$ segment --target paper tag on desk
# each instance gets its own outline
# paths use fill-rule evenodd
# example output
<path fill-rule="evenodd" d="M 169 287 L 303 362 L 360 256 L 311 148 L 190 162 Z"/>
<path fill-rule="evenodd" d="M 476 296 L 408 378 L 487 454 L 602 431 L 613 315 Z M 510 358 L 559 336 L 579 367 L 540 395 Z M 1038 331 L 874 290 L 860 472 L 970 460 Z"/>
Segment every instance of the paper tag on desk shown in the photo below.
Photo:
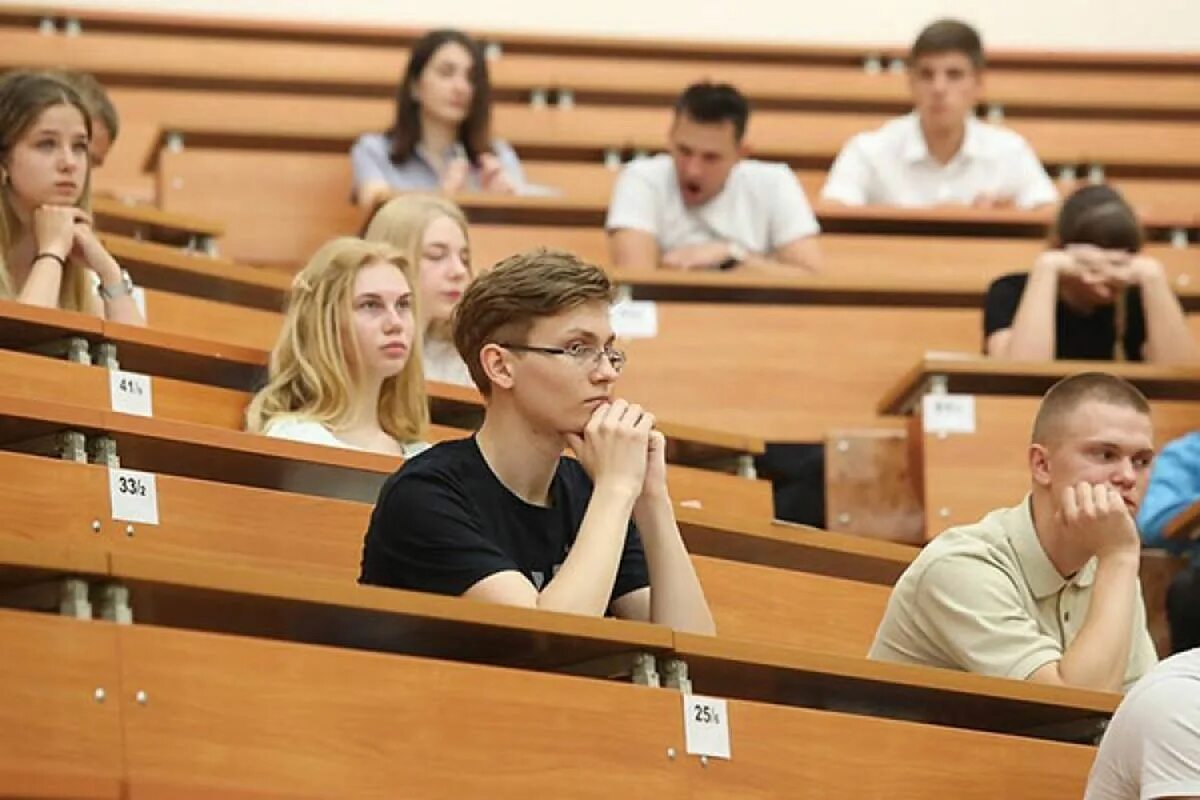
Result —
<path fill-rule="evenodd" d="M 693 755 L 730 759 L 731 752 L 727 700 L 719 698 L 689 694 L 682 695 L 683 705 L 686 753 Z"/>
<path fill-rule="evenodd" d="M 610 313 L 610 321 L 614 332 L 617 337 L 623 339 L 654 338 L 657 334 L 657 307 L 654 301 L 646 301 L 624 300 L 611 306 Z"/>
<path fill-rule="evenodd" d="M 923 396 L 923 428 L 926 433 L 948 433 L 971 434 L 976 432 L 975 401 L 974 395 L 956 394 L 928 394 Z"/>
<path fill-rule="evenodd" d="M 147 417 L 153 416 L 152 405 L 152 386 L 150 377 L 142 374 L 118 370 L 110 370 L 110 394 L 112 411 Z"/>
<path fill-rule="evenodd" d="M 119 468 L 109 468 L 111 512 L 113 520 L 159 525 L 156 485 L 156 477 L 153 473 Z"/>

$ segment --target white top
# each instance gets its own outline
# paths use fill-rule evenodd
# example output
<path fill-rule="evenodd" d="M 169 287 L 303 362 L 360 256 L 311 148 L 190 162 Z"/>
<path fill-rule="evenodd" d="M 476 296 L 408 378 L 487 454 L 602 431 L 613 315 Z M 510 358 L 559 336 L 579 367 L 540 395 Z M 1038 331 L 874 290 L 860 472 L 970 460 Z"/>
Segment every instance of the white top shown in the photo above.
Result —
<path fill-rule="evenodd" d="M 435 381 L 471 387 L 475 386 L 467 367 L 451 341 L 426 337 L 423 344 L 422 362 L 425 379 Z"/>
<path fill-rule="evenodd" d="M 1155 798 L 1200 797 L 1200 652 L 1199 648 L 1169 657 L 1144 676 L 1128 693 L 1114 715 L 1098 750 L 1090 775 L 1085 800 L 1151 800 Z"/>
<path fill-rule="evenodd" d="M 799 182 L 787 165 L 743 159 L 733 167 L 721 192 L 702 206 L 687 208 L 680 193 L 673 160 L 667 153 L 637 160 L 624 167 L 615 185 L 606 221 L 607 230 L 628 228 L 645 231 L 655 236 L 661 250 L 665 252 L 684 246 L 720 241 L 736 242 L 753 254 L 768 255 L 790 242 L 819 233 L 820 228 Z"/>
<path fill-rule="evenodd" d="M 930 155 L 916 112 L 888 121 L 880 129 L 855 135 L 844 147 L 833 164 L 821 193 L 821 198 L 855 206 L 876 204 L 913 207 L 953 204 L 969 205 L 982 193 L 1011 197 L 1018 208 L 1029 208 L 1058 201 L 1058 192 L 1031 146 L 1016 132 L 968 117 L 963 144 L 957 154 L 944 166 Z"/>
<path fill-rule="evenodd" d="M 344 448 L 366 452 L 363 448 L 344 442 L 336 437 L 327 427 L 317 421 L 291 416 L 273 418 L 266 424 L 263 434 L 271 437 L 312 444 Z M 410 458 L 430 448 L 429 444 L 424 442 L 402 443 L 402 454 L 405 459 Z"/>

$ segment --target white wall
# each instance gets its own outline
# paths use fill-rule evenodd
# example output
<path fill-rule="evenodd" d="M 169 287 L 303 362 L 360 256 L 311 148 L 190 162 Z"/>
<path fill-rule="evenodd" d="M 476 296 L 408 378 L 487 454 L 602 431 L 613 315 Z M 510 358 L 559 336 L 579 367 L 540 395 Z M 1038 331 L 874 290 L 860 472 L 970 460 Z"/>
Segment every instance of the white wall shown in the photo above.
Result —
<path fill-rule="evenodd" d="M 467 28 L 659 37 L 830 43 L 906 44 L 925 22 L 940 16 L 953 15 L 979 25 L 989 46 L 1011 48 L 1151 51 L 1160 50 L 1200 52 L 1200 0 L 896 0 L 603 0 L 454 0 L 417 3 L 392 0 L 40 0 L 43 6 L 125 8 L 148 12 L 206 14 L 359 22 L 386 22 L 399 25 L 449 25 Z"/>

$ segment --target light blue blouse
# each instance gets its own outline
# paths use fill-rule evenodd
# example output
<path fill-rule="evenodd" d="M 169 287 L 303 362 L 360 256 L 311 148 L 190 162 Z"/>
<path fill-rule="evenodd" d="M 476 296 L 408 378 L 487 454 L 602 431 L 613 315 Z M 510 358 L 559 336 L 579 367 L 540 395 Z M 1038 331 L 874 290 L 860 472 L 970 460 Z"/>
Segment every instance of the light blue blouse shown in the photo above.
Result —
<path fill-rule="evenodd" d="M 418 150 L 401 164 L 393 164 L 389 157 L 390 145 L 386 135 L 379 133 L 361 135 L 350 150 L 355 192 L 366 183 L 382 182 L 397 190 L 438 190 L 441 182 L 435 169 Z M 493 140 L 492 153 L 496 156 L 513 187 L 519 192 L 524 184 L 524 176 L 519 159 L 512 147 L 502 140 Z M 479 190 L 479 170 L 472 166 L 467 179 L 467 189 Z M 454 155 L 453 147 L 445 154 L 448 158 Z"/>

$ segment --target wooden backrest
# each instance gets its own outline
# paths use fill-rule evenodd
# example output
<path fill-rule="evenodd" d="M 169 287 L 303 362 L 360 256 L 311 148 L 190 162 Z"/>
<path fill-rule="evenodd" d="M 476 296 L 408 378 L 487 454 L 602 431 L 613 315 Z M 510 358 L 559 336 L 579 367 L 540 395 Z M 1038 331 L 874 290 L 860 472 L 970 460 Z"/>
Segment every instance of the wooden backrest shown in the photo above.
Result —
<path fill-rule="evenodd" d="M 974 522 L 991 510 L 1016 504 L 1029 489 L 1030 482 L 1027 458 L 1027 445 L 1040 398 L 1030 397 L 976 395 L 975 402 L 976 433 L 941 435 L 929 432 L 922 433 L 916 419 L 914 425 L 920 445 L 917 451 L 924 490 L 926 536 L 931 537 L 952 526 Z M 1194 429 L 1200 414 L 1200 403 L 1183 401 L 1157 401 L 1152 404 L 1155 441 L 1158 447 Z"/>
<path fill-rule="evenodd" d="M 829 652 L 852 657 L 866 656 L 890 594 L 890 587 L 700 556 L 693 556 L 693 561 L 713 612 L 719 634 L 723 638 L 771 642 L 813 651 Z"/>
<path fill-rule="evenodd" d="M 914 544 L 923 542 L 924 520 L 922 500 L 912 468 L 909 438 L 906 430 L 900 424 L 892 427 L 830 430 L 825 437 L 825 474 L 826 526 L 832 530 Z"/>

